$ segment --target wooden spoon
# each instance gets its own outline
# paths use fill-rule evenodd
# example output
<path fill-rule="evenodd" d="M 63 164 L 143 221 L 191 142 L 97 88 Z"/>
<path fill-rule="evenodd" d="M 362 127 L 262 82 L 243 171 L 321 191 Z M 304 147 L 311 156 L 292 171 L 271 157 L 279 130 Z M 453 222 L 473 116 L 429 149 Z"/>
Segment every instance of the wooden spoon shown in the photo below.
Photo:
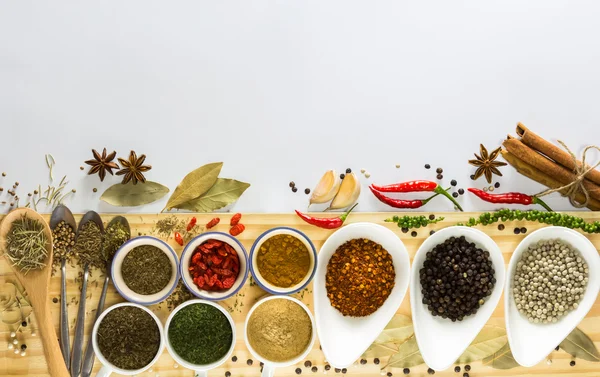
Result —
<path fill-rule="evenodd" d="M 70 365 L 70 347 L 69 330 L 67 304 L 66 281 L 66 259 L 61 260 L 61 291 L 60 302 L 61 306 L 60 317 L 60 332 L 59 341 L 64 360 L 68 369 Z M 50 228 L 54 231 L 58 224 L 63 221 L 66 223 L 75 231 L 77 227 L 76 222 L 71 211 L 65 206 L 61 204 L 56 207 L 52 213 L 50 220 Z"/>
<path fill-rule="evenodd" d="M 28 208 L 20 208 L 12 211 L 5 217 L 0 225 L 0 243 L 4 249 L 7 241 L 6 238 L 11 229 L 13 222 L 25 216 L 42 224 L 47 238 L 47 248 L 48 254 L 46 266 L 38 270 L 30 270 L 26 275 L 15 269 L 15 275 L 26 291 L 35 315 L 43 346 L 43 350 L 50 375 L 54 377 L 69 377 L 69 373 L 62 357 L 58 341 L 50 313 L 50 307 L 48 299 L 48 290 L 52 267 L 52 235 L 49 226 L 42 216 L 33 210 Z"/>

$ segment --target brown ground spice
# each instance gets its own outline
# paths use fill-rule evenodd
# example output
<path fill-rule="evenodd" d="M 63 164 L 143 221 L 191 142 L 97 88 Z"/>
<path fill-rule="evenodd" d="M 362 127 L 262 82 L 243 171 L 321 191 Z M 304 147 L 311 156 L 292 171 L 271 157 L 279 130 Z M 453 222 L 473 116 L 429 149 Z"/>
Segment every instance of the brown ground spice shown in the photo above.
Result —
<path fill-rule="evenodd" d="M 268 239 L 259 247 L 257 258 L 257 266 L 260 273 L 265 280 L 278 287 L 286 288 L 291 287 L 301 282 L 308 273 L 311 262 L 309 251 L 305 244 L 299 239 L 291 235 L 283 234 L 279 234 Z"/>
<path fill-rule="evenodd" d="M 339 310 L 344 316 L 361 317 L 367 316 L 373 313 L 382 306 L 390 294 L 395 284 L 395 270 L 391 256 L 379 243 L 363 238 L 348 241 L 339 247 L 328 262 L 326 277 L 326 290 L 332 306 Z"/>

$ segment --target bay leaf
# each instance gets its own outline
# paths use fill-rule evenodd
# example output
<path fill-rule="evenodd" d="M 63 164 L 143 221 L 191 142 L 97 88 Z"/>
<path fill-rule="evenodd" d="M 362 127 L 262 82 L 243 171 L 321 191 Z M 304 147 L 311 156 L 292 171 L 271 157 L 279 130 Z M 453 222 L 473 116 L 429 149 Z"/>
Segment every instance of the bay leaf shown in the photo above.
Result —
<path fill-rule="evenodd" d="M 206 193 L 215 183 L 224 163 L 218 162 L 204 165 L 187 174 L 179 184 L 169 199 L 163 211 L 175 208 L 182 204 L 197 198 Z"/>
<path fill-rule="evenodd" d="M 379 358 L 392 355 L 398 352 L 397 346 L 394 344 L 376 344 L 374 343 L 363 353 L 362 358 L 375 358 L 375 357 Z"/>
<path fill-rule="evenodd" d="M 514 358 L 510 349 L 508 341 L 504 346 L 493 354 L 483 359 L 482 365 L 487 366 L 491 366 L 492 368 L 505 370 L 514 368 L 519 366 L 519 365 Z"/>
<path fill-rule="evenodd" d="M 407 316 L 400 314 L 396 314 L 391 320 L 374 342 L 374 344 L 396 343 L 398 344 L 403 342 L 407 340 L 414 332 L 411 318 Z"/>
<path fill-rule="evenodd" d="M 423 364 L 424 361 L 418 347 L 417 341 L 415 336 L 411 336 L 408 340 L 401 344 L 398 348 L 398 352 L 390 357 L 387 365 L 383 369 L 390 367 L 399 368 L 408 368 Z"/>
<path fill-rule="evenodd" d="M 483 359 L 493 354 L 505 345 L 507 341 L 506 329 L 500 327 L 486 325 L 458 359 L 457 359 L 456 364 L 465 364 Z"/>
<path fill-rule="evenodd" d="M 600 355 L 593 342 L 583 331 L 576 327 L 560 344 L 560 348 L 575 357 L 594 362 L 600 362 Z"/>
<path fill-rule="evenodd" d="M 170 190 L 166 187 L 159 183 L 150 181 L 146 181 L 145 183 L 139 183 L 135 185 L 131 182 L 124 184 L 119 183 L 110 187 L 101 195 L 100 199 L 114 206 L 137 206 L 151 203 L 165 196 Z"/>
<path fill-rule="evenodd" d="M 195 212 L 210 212 L 224 207 L 235 202 L 251 184 L 232 179 L 222 178 L 218 178 L 215 183 L 206 193 L 199 197 L 189 201 L 174 206 L 175 208 L 189 210 Z"/>

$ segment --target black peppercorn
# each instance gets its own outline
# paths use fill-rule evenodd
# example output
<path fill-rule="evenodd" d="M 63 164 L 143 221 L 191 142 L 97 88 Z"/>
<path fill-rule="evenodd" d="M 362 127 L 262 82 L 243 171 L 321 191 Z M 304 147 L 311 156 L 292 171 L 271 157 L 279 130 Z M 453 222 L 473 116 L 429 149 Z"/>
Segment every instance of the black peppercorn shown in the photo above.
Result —
<path fill-rule="evenodd" d="M 464 374 L 463 372 L 463 377 L 469 377 L 469 373 L 465 372 Z"/>
<path fill-rule="evenodd" d="M 379 358 L 374 358 L 374 361 L 373 361 L 375 365 L 379 365 L 380 363 L 380 362 Z"/>
<path fill-rule="evenodd" d="M 463 195 L 465 191 L 463 190 L 465 189 L 461 188 L 458 190 L 459 195 Z"/>
<path fill-rule="evenodd" d="M 309 188 L 305 188 L 304 192 L 308 195 L 309 194 L 311 190 Z"/>
<path fill-rule="evenodd" d="M 307 368 L 312 366 L 312 365 L 311 361 L 307 361 L 309 360 L 305 361 L 304 366 L 307 367 Z"/>
<path fill-rule="evenodd" d="M 328 371 L 332 368 L 331 367 L 328 363 L 327 366 L 326 364 L 324 368 L 327 372 Z"/>
<path fill-rule="evenodd" d="M 435 215 L 434 214 L 430 214 L 429 216 L 429 220 L 434 220 L 435 219 Z"/>
<path fill-rule="evenodd" d="M 409 230 L 410 229 L 404 227 L 401 229 L 403 233 L 407 233 Z"/>
<path fill-rule="evenodd" d="M 20 324 L 24 327 L 28 326 L 27 325 L 27 322 L 25 321 L 24 321 Z"/>
<path fill-rule="evenodd" d="M 500 183 L 498 182 L 497 181 L 494 185 L 495 188 L 499 188 L 500 187 Z"/>
<path fill-rule="evenodd" d="M 439 180 L 442 180 L 443 179 L 443 175 L 441 174 L 439 174 L 435 177 Z"/>
<path fill-rule="evenodd" d="M 312 372 L 316 373 L 318 371 L 318 367 L 317 366 L 313 366 L 311 369 Z"/>
<path fill-rule="evenodd" d="M 525 227 L 521 227 L 520 230 L 521 233 L 524 234 L 527 232 L 527 228 Z"/>
<path fill-rule="evenodd" d="M 461 371 L 461 367 L 459 366 L 455 366 L 454 371 L 454 372 L 459 373 Z"/>
<path fill-rule="evenodd" d="M 237 356 L 233 356 L 232 358 L 232 362 L 236 362 L 238 360 Z"/>
<path fill-rule="evenodd" d="M 453 192 L 452 195 L 455 199 L 456 198 L 460 195 L 456 192 Z"/>
<path fill-rule="evenodd" d="M 340 373 L 341 371 L 341 369 L 337 368 L 334 369 L 335 373 Z"/>
<path fill-rule="evenodd" d="M 433 375 L 435 374 L 435 370 L 431 369 L 433 368 L 428 368 L 427 372 L 428 372 L 429 375 Z"/>
<path fill-rule="evenodd" d="M 505 225 L 503 224 L 499 224 L 498 226 L 498 230 L 503 231 L 505 229 Z"/>
<path fill-rule="evenodd" d="M 299 375 L 299 374 L 303 373 L 302 372 L 301 368 L 296 368 L 295 371 L 295 373 Z"/>
<path fill-rule="evenodd" d="M 432 235 L 435 233 L 435 230 L 430 230 L 429 234 Z"/>
<path fill-rule="evenodd" d="M 520 228 L 515 228 L 514 230 L 514 234 L 518 235 L 518 233 L 519 235 L 521 231 Z"/>
<path fill-rule="evenodd" d="M 464 371 L 468 371 L 467 372 L 471 370 L 471 366 L 467 364 L 468 365 L 465 365 L 464 369 L 466 370 Z"/>
<path fill-rule="evenodd" d="M 295 187 L 295 183 L 296 182 L 292 181 L 290 182 L 289 183 L 289 187 L 291 188 Z"/>
<path fill-rule="evenodd" d="M 53 303 L 58 303 L 58 298 L 55 297 L 52 299 Z"/>
<path fill-rule="evenodd" d="M 440 174 L 443 173 L 443 169 L 441 168 L 437 168 L 436 171 L 436 173 Z"/>
<path fill-rule="evenodd" d="M 425 169 L 430 169 L 431 165 L 430 167 L 430 164 L 426 164 L 424 165 Z"/>
<path fill-rule="evenodd" d="M 347 173 L 345 174 L 349 174 L 353 171 L 349 168 L 347 168 L 345 172 Z"/>
<path fill-rule="evenodd" d="M 555 347 L 555 351 L 559 351 L 559 348 L 561 347 L 557 346 Z"/>
<path fill-rule="evenodd" d="M 452 186 L 456 186 L 457 185 L 457 181 L 453 179 L 453 181 L 452 179 L 450 183 L 451 185 Z"/>
<path fill-rule="evenodd" d="M 264 365 L 264 363 L 262 362 L 260 362 L 260 366 L 263 367 Z"/>
<path fill-rule="evenodd" d="M 343 368 L 341 372 L 343 373 L 341 374 L 346 374 L 347 372 L 347 368 Z"/>
<path fill-rule="evenodd" d="M 392 373 L 390 372 L 388 372 L 387 375 L 387 377 L 392 377 Z M 406 371 L 407 368 L 405 368 L 404 371 Z M 405 372 L 404 372 L 404 374 L 408 374 Z"/>
<path fill-rule="evenodd" d="M 412 231 L 411 234 L 412 237 L 416 237 L 417 236 L 417 232 L 416 231 Z"/>
<path fill-rule="evenodd" d="M 363 365 L 367 364 L 367 360 L 365 359 L 361 359 L 360 362 L 361 365 Z"/>
<path fill-rule="evenodd" d="M 572 367 L 576 365 L 575 359 L 574 361 L 573 359 L 570 363 L 571 368 Z"/>
<path fill-rule="evenodd" d="M 293 187 L 292 188 L 292 192 L 294 192 L 294 193 L 298 191 L 298 190 L 295 186 Z"/>
<path fill-rule="evenodd" d="M 408 368 L 404 368 L 403 371 L 404 374 L 406 375 L 410 374 L 410 369 Z M 391 373 L 390 374 L 391 376 Z"/>
<path fill-rule="evenodd" d="M 22 344 L 21 346 L 21 350 L 23 350 L 23 351 L 27 349 L 27 345 L 26 344 Z"/>
<path fill-rule="evenodd" d="M 253 360 L 252 359 L 248 359 L 247 361 L 247 365 L 249 366 L 253 365 Z"/>
<path fill-rule="evenodd" d="M 344 179 L 345 178 L 345 174 L 341 173 L 343 174 L 340 174 L 340 179 Z"/>
<path fill-rule="evenodd" d="M 231 377 L 231 372 L 230 371 L 226 371 L 225 373 L 225 377 Z"/>
<path fill-rule="evenodd" d="M 470 178 L 471 180 L 475 180 L 475 175 L 471 175 Z"/>

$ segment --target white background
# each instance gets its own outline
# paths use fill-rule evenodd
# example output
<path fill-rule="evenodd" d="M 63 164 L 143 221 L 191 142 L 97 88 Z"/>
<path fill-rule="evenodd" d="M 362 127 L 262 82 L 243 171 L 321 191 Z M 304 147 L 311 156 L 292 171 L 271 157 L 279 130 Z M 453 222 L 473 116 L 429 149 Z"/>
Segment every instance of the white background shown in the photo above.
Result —
<path fill-rule="evenodd" d="M 445 186 L 454 177 L 464 189 L 473 183 L 467 178 L 475 171 L 467 162 L 483 142 L 490 150 L 498 146 L 519 121 L 550 140 L 562 139 L 579 154 L 585 145 L 600 142 L 600 1 L 263 1 L 18 1 L 0 1 L 0 170 L 9 174 L 0 180 L 3 191 L 0 200 L 7 200 L 6 190 L 18 179 L 20 197 L 48 180 L 44 155 L 51 152 L 57 161 L 56 176 L 66 174 L 78 193 L 67 202 L 73 210 L 157 212 L 164 207 L 166 199 L 145 207 L 121 209 L 98 201 L 103 190 L 120 179 L 109 176 L 103 183 L 79 170 L 94 148 L 116 150 L 122 158 L 132 149 L 145 154 L 152 169 L 146 177 L 174 189 L 184 175 L 207 162 L 224 161 L 222 176 L 250 182 L 252 186 L 233 208 L 243 212 L 283 212 L 306 208 L 307 198 L 302 189 L 314 186 L 325 169 L 367 168 L 371 182 L 383 183 L 435 177 L 435 167 L 444 167 Z M 500 191 L 514 190 L 535 193 L 544 188 L 505 166 Z M 369 194 L 364 176 L 360 211 L 389 210 Z M 460 200 L 469 211 L 495 208 L 465 194 Z M 557 195 L 547 200 L 556 209 L 570 209 L 566 200 Z M 450 203 L 438 198 L 426 210 L 452 210 Z M 300 190 L 294 195 L 287 186 L 294 179 Z M 484 187 L 483 178 L 474 185 Z"/>

